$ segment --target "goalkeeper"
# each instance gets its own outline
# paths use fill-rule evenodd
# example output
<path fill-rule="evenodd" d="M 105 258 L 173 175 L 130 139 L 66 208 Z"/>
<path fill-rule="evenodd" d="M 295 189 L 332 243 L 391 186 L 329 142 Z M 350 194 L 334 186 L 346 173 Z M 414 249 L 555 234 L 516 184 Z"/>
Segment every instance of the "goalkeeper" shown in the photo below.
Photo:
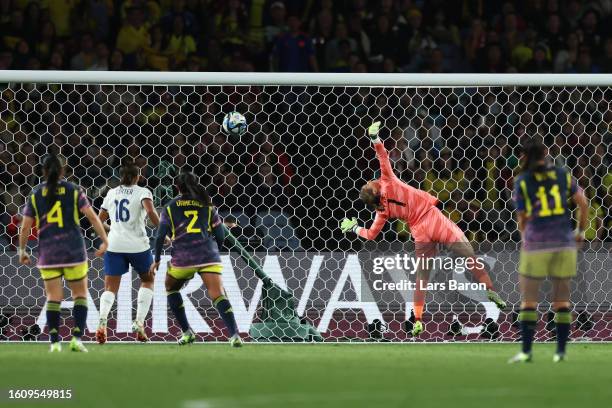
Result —
<path fill-rule="evenodd" d="M 360 198 L 367 206 L 376 210 L 376 216 L 370 228 L 358 227 L 356 218 L 342 220 L 340 226 L 343 233 L 351 231 L 368 240 L 372 240 L 377 237 L 387 220 L 391 218 L 400 219 L 409 226 L 415 242 L 416 255 L 424 260 L 436 256 L 437 244 L 444 244 L 457 256 L 474 260 L 475 254 L 473 249 L 462 230 L 448 218 L 436 207 L 438 200 L 433 196 L 425 191 L 414 188 L 401 181 L 393 172 L 386 149 L 378 136 L 381 123 L 376 121 L 368 128 L 368 134 L 374 145 L 380 165 L 381 175 L 380 179 L 368 181 L 361 189 Z M 423 289 L 427 286 L 429 275 L 428 262 L 421 262 L 416 272 L 417 282 L 414 298 L 414 309 L 415 321 L 411 335 L 416 336 L 423 332 L 422 316 L 424 305 L 425 293 Z M 505 308 L 506 304 L 494 290 L 492 281 L 480 262 L 471 262 L 474 267 L 470 270 L 473 276 L 487 287 L 487 297 L 501 309 Z"/>

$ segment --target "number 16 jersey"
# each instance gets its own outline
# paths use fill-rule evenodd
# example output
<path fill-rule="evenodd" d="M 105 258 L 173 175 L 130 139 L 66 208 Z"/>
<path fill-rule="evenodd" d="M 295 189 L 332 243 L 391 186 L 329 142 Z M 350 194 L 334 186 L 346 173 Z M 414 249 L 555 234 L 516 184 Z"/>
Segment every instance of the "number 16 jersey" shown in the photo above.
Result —
<path fill-rule="evenodd" d="M 120 253 L 139 253 L 150 249 L 149 239 L 147 235 L 145 225 L 146 211 L 143 206 L 142 201 L 146 199 L 152 200 L 152 194 L 150 190 L 137 185 L 127 186 L 122 185 L 110 190 L 105 197 L 101 209 L 108 212 L 111 223 L 108 251 Z"/>

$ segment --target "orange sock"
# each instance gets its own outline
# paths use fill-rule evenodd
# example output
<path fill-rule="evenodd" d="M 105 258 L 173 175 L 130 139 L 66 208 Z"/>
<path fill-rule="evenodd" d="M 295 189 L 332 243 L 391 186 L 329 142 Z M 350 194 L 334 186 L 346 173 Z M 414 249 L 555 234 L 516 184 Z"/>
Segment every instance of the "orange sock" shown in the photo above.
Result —
<path fill-rule="evenodd" d="M 485 266 L 479 266 L 480 263 L 475 259 L 473 259 L 474 268 L 470 270 L 474 278 L 480 283 L 485 283 L 487 289 L 493 289 L 493 284 L 491 280 L 489 275 L 484 267 Z"/>
<path fill-rule="evenodd" d="M 422 320 L 423 308 L 424 310 L 425 296 L 426 292 L 419 288 L 427 286 L 427 280 L 421 279 L 417 279 L 417 287 L 415 288 L 414 299 L 414 308 L 415 320 L 419 321 Z"/>

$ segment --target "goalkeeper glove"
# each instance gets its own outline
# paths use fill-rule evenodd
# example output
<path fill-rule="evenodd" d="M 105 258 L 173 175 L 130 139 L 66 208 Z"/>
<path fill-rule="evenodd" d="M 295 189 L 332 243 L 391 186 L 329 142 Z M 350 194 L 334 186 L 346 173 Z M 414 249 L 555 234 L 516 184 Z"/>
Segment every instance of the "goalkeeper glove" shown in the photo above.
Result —
<path fill-rule="evenodd" d="M 345 218 L 341 221 L 340 226 L 341 231 L 344 233 L 351 231 L 356 233 L 358 227 L 356 218 L 354 217 L 351 219 Z"/>
<path fill-rule="evenodd" d="M 375 121 L 368 129 L 368 134 L 372 141 L 376 143 L 380 141 L 379 137 L 378 136 L 381 125 L 381 121 Z"/>

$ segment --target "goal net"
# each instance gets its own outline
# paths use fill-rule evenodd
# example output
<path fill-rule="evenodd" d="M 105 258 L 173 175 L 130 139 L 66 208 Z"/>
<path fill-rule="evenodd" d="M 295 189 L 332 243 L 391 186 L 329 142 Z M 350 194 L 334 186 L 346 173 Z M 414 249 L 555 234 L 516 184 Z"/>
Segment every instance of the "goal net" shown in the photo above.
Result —
<path fill-rule="evenodd" d="M 509 303 L 506 311 L 497 311 L 482 289 L 466 284 L 474 280 L 457 267 L 434 268 L 430 282 L 443 284 L 427 292 L 424 319 L 426 332 L 415 341 L 484 340 L 518 341 L 520 335 L 516 322 L 519 299 L 517 266 L 520 243 L 511 196 L 512 184 L 519 164 L 519 145 L 525 136 L 541 135 L 549 148 L 549 159 L 570 169 L 591 202 L 587 240 L 579 255 L 579 271 L 571 293 L 574 312 L 573 338 L 612 341 L 610 230 L 612 187 L 609 146 L 612 141 L 611 76 L 557 77 L 509 76 L 488 78 L 484 84 L 477 76 L 436 76 L 310 75 L 221 74 L 97 73 L 1 73 L 0 79 L 0 170 L 2 175 L 0 257 L 0 340 L 46 340 L 43 283 L 36 267 L 20 266 L 15 253 L 20 216 L 28 193 L 41 181 L 41 160 L 48 151 L 64 155 L 68 164 L 67 179 L 81 185 L 97 210 L 107 189 L 118 185 L 118 165 L 125 156 L 134 159 L 141 171 L 143 185 L 151 189 L 158 209 L 174 195 L 173 178 L 183 168 L 195 172 L 208 187 L 223 219 L 238 223 L 230 231 L 274 283 L 291 295 L 295 318 L 312 325 L 326 341 L 413 341 L 409 332 L 414 292 L 398 283 L 414 282 L 414 274 L 401 266 L 375 271 L 377 257 L 413 256 L 414 247 L 409 228 L 400 221 L 391 219 L 374 242 L 339 230 L 340 219 L 356 217 L 361 225 L 370 225 L 374 213 L 359 201 L 359 189 L 365 182 L 378 177 L 379 165 L 365 129 L 373 120 L 383 121 L 382 136 L 396 175 L 409 184 L 428 191 L 440 200 L 444 212 L 464 231 L 488 269 L 497 291 Z M 252 341 L 300 341 L 291 333 L 270 338 L 253 336 L 251 328 L 269 315 L 262 297 L 262 282 L 234 247 L 223 249 L 223 281 L 243 336 Z M 189 321 L 200 338 L 210 341 L 226 339 L 226 332 L 199 278 L 189 281 L 182 291 Z M 109 341 L 132 341 L 131 327 L 139 282 L 135 273 L 125 274 L 109 324 Z M 180 331 L 167 307 L 164 283 L 167 254 L 155 279 L 155 298 L 146 324 L 152 341 L 171 341 Z M 90 251 L 88 339 L 93 339 L 103 285 L 103 262 Z M 225 136 L 219 127 L 224 113 L 234 110 L 246 115 L 249 130 L 242 136 Z M 554 337 L 554 325 L 549 321 L 550 303 L 545 299 L 540 305 L 539 341 Z M 83 221 L 89 250 L 98 244 L 91 228 Z M 70 323 L 71 300 L 67 291 L 62 316 Z M 27 245 L 36 254 L 35 232 Z M 542 288 L 550 300 L 550 286 Z"/>

